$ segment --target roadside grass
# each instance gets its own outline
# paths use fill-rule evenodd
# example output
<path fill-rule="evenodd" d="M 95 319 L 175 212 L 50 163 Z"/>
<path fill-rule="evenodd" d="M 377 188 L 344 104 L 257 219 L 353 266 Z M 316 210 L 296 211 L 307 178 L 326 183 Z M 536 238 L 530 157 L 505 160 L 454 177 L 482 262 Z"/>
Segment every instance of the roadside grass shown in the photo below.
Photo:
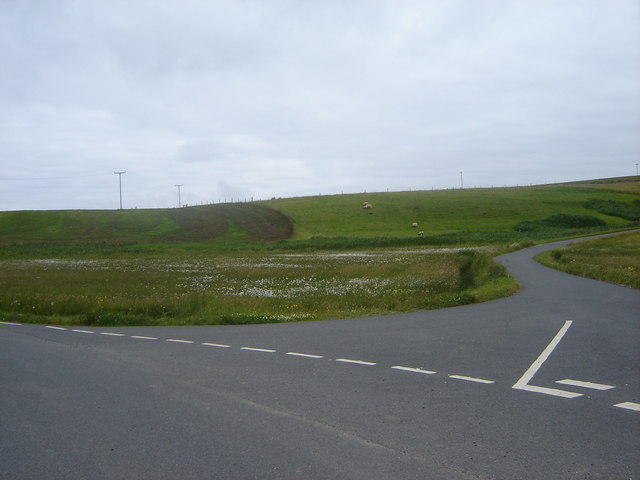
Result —
<path fill-rule="evenodd" d="M 571 274 L 614 283 L 640 289 L 640 233 L 634 232 L 596 239 L 581 241 L 562 248 L 542 253 L 535 258 L 545 265 Z"/>
<path fill-rule="evenodd" d="M 7 321 L 101 326 L 140 325 L 233 324 L 300 321 L 361 316 L 446 307 L 486 300 L 508 295 L 517 290 L 517 284 L 502 268 L 490 260 L 494 252 L 474 250 L 444 251 L 385 249 L 366 252 L 267 253 L 252 253 L 241 255 L 143 259 L 45 260 L 13 260 L 0 262 L 0 319 Z"/>

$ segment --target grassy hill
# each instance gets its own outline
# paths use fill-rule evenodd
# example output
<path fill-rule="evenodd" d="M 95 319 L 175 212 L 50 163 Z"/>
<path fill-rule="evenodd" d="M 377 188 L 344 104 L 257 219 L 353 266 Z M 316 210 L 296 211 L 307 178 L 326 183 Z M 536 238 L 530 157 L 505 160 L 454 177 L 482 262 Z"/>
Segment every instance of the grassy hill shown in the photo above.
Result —
<path fill-rule="evenodd" d="M 4 247 L 2 256 L 11 256 L 16 249 L 58 247 L 67 247 L 69 253 L 77 252 L 79 244 L 87 248 L 125 245 L 158 249 L 162 246 L 217 249 L 264 248 L 265 243 L 276 241 L 270 248 L 342 248 L 362 246 L 385 246 L 501 243 L 529 239 L 537 240 L 595 231 L 592 227 L 580 230 L 574 227 L 545 229 L 540 221 L 556 214 L 587 216 L 599 219 L 611 230 L 639 220 L 640 202 L 640 177 L 620 178 L 530 187 L 451 190 L 356 194 L 279 199 L 263 202 L 209 205 L 175 209 L 35 211 L 0 212 L 0 247 Z M 523 233 L 514 229 L 523 220 L 536 227 Z M 372 209 L 362 209 L 364 201 L 372 204 Z M 424 231 L 424 236 L 418 237 L 418 231 Z"/>
<path fill-rule="evenodd" d="M 411 226 L 415 221 L 426 235 L 465 231 L 513 231 L 515 225 L 521 221 L 543 219 L 553 214 L 591 215 L 604 220 L 608 225 L 617 226 L 628 223 L 627 219 L 604 214 L 584 206 L 589 199 L 599 199 L 629 204 L 640 198 L 640 177 L 627 178 L 543 186 L 508 188 L 474 189 L 361 194 L 281 199 L 269 201 L 267 205 L 282 212 L 294 221 L 294 240 L 318 236 L 397 237 L 416 236 L 416 231 Z M 374 207 L 369 210 L 363 209 L 362 204 L 366 201 Z"/>
<path fill-rule="evenodd" d="M 149 209 L 116 211 L 92 210 L 0 212 L 0 245 L 33 244 L 52 244 L 105 243 L 112 244 L 125 243 L 237 241 L 237 240 L 262 242 L 289 238 L 294 230 L 288 217 L 269 207 L 253 204 L 220 204 L 176 209 Z"/>

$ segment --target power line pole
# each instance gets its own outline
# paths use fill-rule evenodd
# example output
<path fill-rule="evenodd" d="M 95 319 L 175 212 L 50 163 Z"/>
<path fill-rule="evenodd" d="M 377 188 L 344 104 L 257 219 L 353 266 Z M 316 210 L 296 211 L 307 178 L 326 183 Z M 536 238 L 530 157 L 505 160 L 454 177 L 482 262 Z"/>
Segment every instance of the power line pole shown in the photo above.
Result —
<path fill-rule="evenodd" d="M 638 176 L 638 163 L 635 163 L 636 169 L 636 176 Z"/>
<path fill-rule="evenodd" d="M 460 188 L 463 189 L 463 173 L 464 172 L 460 171 Z"/>
<path fill-rule="evenodd" d="M 119 200 L 120 198 L 119 206 L 119 210 L 121 210 L 123 209 L 122 204 L 122 184 L 121 182 L 122 174 L 126 174 L 126 171 L 117 171 L 113 173 L 119 175 Z"/>
<path fill-rule="evenodd" d="M 178 189 L 179 209 L 181 206 L 181 190 L 180 190 L 183 185 L 184 184 L 175 184 L 175 185 Z"/>

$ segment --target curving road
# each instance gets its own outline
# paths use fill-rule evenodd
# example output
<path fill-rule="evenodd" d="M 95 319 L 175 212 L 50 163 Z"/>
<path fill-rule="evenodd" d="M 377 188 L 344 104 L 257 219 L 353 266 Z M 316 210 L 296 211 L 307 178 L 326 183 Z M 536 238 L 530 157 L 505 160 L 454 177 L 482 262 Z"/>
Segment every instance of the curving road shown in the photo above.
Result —
<path fill-rule="evenodd" d="M 522 291 L 509 298 L 477 305 L 389 316 L 307 323 L 216 327 L 74 328 L 0 323 L 0 479 L 399 479 L 640 479 L 640 291 L 564 274 L 534 263 L 532 255 L 567 242 L 559 242 L 517 252 L 498 258 L 522 284 Z"/>

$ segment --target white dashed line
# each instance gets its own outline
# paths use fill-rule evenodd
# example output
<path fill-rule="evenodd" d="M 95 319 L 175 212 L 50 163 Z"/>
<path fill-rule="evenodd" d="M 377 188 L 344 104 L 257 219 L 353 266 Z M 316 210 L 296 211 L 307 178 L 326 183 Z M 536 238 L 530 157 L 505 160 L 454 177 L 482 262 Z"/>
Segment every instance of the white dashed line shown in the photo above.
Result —
<path fill-rule="evenodd" d="M 632 402 L 622 402 L 624 403 L 615 404 L 614 407 L 636 411 L 640 411 L 640 404 Z"/>
<path fill-rule="evenodd" d="M 438 372 L 426 370 L 420 368 L 416 368 L 401 366 L 392 366 L 391 368 L 393 369 L 410 372 L 425 374 L 430 375 L 435 374 Z"/>
<path fill-rule="evenodd" d="M 603 391 L 608 390 L 615 388 L 615 386 L 609 385 L 590 382 L 581 381 L 569 379 L 565 379 L 563 380 L 559 380 L 554 383 L 586 388 Z"/>
<path fill-rule="evenodd" d="M 353 364 L 366 365 L 371 366 L 376 365 L 376 363 L 349 359 L 340 358 L 335 361 L 338 362 L 349 363 Z"/>
<path fill-rule="evenodd" d="M 315 359 L 319 359 L 324 358 L 323 356 L 319 355 L 307 354 L 303 353 L 291 352 L 287 352 L 286 355 L 301 357 L 311 358 Z"/>
<path fill-rule="evenodd" d="M 485 384 L 492 384 L 496 382 L 493 382 L 495 381 L 478 378 L 466 376 L 458 375 L 447 375 L 451 378 L 461 380 L 478 383 Z"/>
<path fill-rule="evenodd" d="M 556 347 L 573 322 L 567 321 L 551 342 L 512 388 L 572 399 L 583 394 L 528 384 Z M 613 389 L 615 385 L 610 385 L 570 379 L 564 379 L 554 382 L 559 384 L 602 391 Z M 105 336 L 122 337 L 129 336 L 123 333 L 107 332 L 98 332 L 81 329 L 72 329 L 58 326 L 48 325 L 44 328 L 56 330 L 90 334 L 98 333 Z M 430 375 L 436 374 L 437 372 L 414 367 L 396 365 L 390 368 L 407 372 Z M 484 384 L 494 384 L 494 381 L 481 378 L 449 374 L 449 378 Z M 624 402 L 613 405 L 618 408 L 640 412 L 640 403 Z M 374 366 L 378 363 L 344 358 L 339 358 L 334 361 L 345 363 L 369 366 Z M 321 359 L 326 357 L 320 355 L 296 352 L 287 352 L 286 355 L 315 359 Z M 241 347 L 241 350 L 269 353 L 275 353 L 277 350 L 253 347 Z M 230 348 L 232 345 L 204 342 L 200 345 L 221 348 Z M 196 343 L 194 341 L 170 338 L 164 341 L 168 342 L 190 344 Z M 129 338 L 148 340 L 158 340 L 158 337 L 135 335 L 130 335 Z M 4 325 L 19 326 L 24 324 L 9 322 L 0 322 Z"/>

